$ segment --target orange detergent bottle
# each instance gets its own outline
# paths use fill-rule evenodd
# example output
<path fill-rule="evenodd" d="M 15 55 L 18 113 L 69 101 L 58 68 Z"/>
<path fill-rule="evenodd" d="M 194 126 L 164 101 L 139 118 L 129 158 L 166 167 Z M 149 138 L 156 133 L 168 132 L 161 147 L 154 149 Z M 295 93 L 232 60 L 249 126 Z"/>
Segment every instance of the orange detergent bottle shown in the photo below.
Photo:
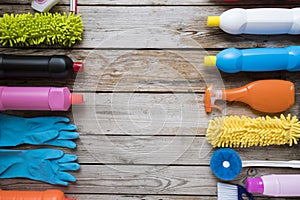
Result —
<path fill-rule="evenodd" d="M 4 190 L 0 190 L 0 200 L 77 200 L 73 198 L 65 198 L 65 196 L 63 192 L 59 190 L 55 190 L 37 191 L 17 191 L 11 190 L 13 191 Z"/>
<path fill-rule="evenodd" d="M 211 84 L 208 86 L 205 92 L 204 103 L 206 112 L 211 112 L 212 108 L 216 108 L 222 110 L 219 106 L 215 105 L 215 101 L 218 100 L 237 101 L 245 103 L 252 107 L 254 109 L 262 112 L 271 113 L 275 113 L 284 111 L 290 108 L 294 104 L 295 98 L 295 88 L 293 83 L 289 81 L 281 80 L 260 80 L 248 84 L 242 87 L 238 88 L 223 90 L 214 90 Z"/>

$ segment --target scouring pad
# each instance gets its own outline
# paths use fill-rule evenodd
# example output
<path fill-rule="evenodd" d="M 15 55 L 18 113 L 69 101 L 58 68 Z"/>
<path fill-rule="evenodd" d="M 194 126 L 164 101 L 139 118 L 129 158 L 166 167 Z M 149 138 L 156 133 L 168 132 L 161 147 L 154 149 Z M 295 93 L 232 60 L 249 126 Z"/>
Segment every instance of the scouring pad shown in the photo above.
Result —
<path fill-rule="evenodd" d="M 289 113 L 285 118 L 284 114 L 279 117 L 270 117 L 268 116 L 264 117 L 252 118 L 244 116 L 240 117 L 238 116 L 234 116 L 218 117 L 210 121 L 206 137 L 208 142 L 215 147 L 244 147 L 259 146 L 282 145 L 287 144 L 291 146 L 295 144 L 298 144 L 300 136 L 300 123 L 296 115 L 292 117 Z"/>
<path fill-rule="evenodd" d="M 227 181 L 235 179 L 238 176 L 242 169 L 242 162 L 237 152 L 229 148 L 224 148 L 217 150 L 213 155 L 210 162 L 210 167 L 212 171 L 219 179 Z"/>
<path fill-rule="evenodd" d="M 36 13 L 33 15 L 29 13 L 25 14 L 4 14 L 2 18 L 0 18 L 0 45 L 5 46 L 28 46 L 44 44 L 49 45 L 60 45 L 69 47 L 73 45 L 78 41 L 82 40 L 83 25 L 80 15 L 76 15 L 71 12 L 68 16 L 65 12 L 63 15 L 58 13 L 53 14 L 51 13 Z"/>

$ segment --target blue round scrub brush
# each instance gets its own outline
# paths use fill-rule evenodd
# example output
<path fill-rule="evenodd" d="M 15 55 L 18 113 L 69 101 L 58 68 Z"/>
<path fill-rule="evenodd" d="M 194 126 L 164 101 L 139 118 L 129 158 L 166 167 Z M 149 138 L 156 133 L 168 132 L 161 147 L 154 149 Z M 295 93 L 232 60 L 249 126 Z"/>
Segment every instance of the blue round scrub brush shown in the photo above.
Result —
<path fill-rule="evenodd" d="M 69 47 L 82 39 L 83 26 L 81 17 L 72 13 L 68 15 L 65 13 L 62 15 L 58 13 L 53 14 L 51 13 L 36 13 L 33 15 L 29 13 L 25 14 L 4 14 L 2 18 L 0 18 L 0 45 L 5 46 L 28 46 L 44 44 L 49 45 L 56 45 L 69 46 Z"/>
<path fill-rule="evenodd" d="M 219 179 L 227 181 L 235 179 L 238 176 L 242 169 L 242 162 L 237 152 L 229 148 L 224 148 L 217 150 L 213 155 L 210 162 L 210 167 L 212 171 Z"/>

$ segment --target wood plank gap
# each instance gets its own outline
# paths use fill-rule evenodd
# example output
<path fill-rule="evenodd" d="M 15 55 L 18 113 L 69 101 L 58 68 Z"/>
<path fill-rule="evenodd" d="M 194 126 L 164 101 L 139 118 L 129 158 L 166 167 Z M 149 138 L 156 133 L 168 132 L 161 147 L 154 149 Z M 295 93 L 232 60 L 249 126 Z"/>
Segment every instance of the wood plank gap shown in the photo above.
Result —
<path fill-rule="evenodd" d="M 206 92 L 198 91 L 193 92 L 185 91 L 173 91 L 175 92 L 169 91 L 84 91 L 76 90 L 76 93 L 80 93 L 93 94 L 91 93 L 100 94 L 109 94 L 113 93 L 128 94 L 132 93 L 137 94 L 203 94 Z M 72 92 L 73 92 L 73 90 L 69 90 Z"/>
<path fill-rule="evenodd" d="M 282 6 L 291 7 L 300 5 L 299 3 L 297 4 L 298 3 L 293 4 L 284 2 L 282 3 L 275 3 L 265 4 L 267 3 L 258 4 L 252 5 L 254 4 L 242 4 L 228 3 L 224 3 L 216 4 L 212 3 L 194 4 L 187 4 L 189 5 L 183 4 L 144 4 L 146 5 L 138 4 L 103 4 L 99 3 L 91 4 L 84 4 L 78 3 L 78 6 L 87 6 L 110 7 L 196 7 L 194 6 L 201 7 L 210 6 L 217 7 L 221 7 L 219 6 L 231 8 L 238 7 L 256 7 L 260 6 L 265 7 L 275 7 Z M 65 4 L 58 4 L 62 6 Z"/>
<path fill-rule="evenodd" d="M 79 162 L 80 165 L 85 166 L 103 166 L 107 165 L 122 166 L 146 166 L 144 167 L 151 166 L 167 167 L 171 166 L 178 167 L 185 167 L 183 166 L 192 167 L 208 167 L 211 165 L 207 164 L 159 164 L 143 163 L 144 164 L 138 163 L 133 163 L 135 164 L 127 163 L 89 163 L 83 163 Z"/>
<path fill-rule="evenodd" d="M 178 197 L 216 197 L 216 195 L 200 195 L 186 194 L 180 195 L 182 194 L 155 194 L 157 193 L 151 194 L 135 193 L 134 195 L 130 193 L 117 193 L 118 196 L 160 196 L 167 197 L 171 196 Z M 88 195 L 103 195 L 112 196 L 112 194 L 110 193 L 88 193 Z M 71 193 L 65 192 L 65 194 L 70 195 L 74 194 L 79 195 L 86 195 L 86 193 Z"/>
<path fill-rule="evenodd" d="M 199 5 L 200 4 L 191 4 L 187 5 L 177 4 L 148 4 L 144 5 L 138 4 L 103 4 L 99 3 L 91 4 L 82 4 L 78 3 L 78 6 L 90 6 L 107 7 L 180 7 L 184 6 L 185 7 L 192 7 L 196 6 L 199 7 L 212 6 L 216 7 L 223 6 L 234 6 L 234 4 L 232 5 L 233 4 L 228 5 L 224 4 L 215 4 L 207 3 Z M 277 5 L 279 4 L 275 4 L 273 5 Z M 61 3 L 60 5 L 62 5 Z"/>
<path fill-rule="evenodd" d="M 191 137 L 204 138 L 207 136 L 203 135 L 182 135 L 166 134 L 155 135 L 151 134 L 136 134 L 133 136 L 138 137 L 150 137 L 148 136 L 155 137 L 179 137 L 183 138 L 183 137 L 187 138 Z M 106 135 L 101 135 L 101 136 L 110 137 L 129 137 L 123 134 L 104 134 Z M 85 134 L 85 136 L 94 136 L 96 135 L 99 137 L 97 134 Z"/>
<path fill-rule="evenodd" d="M 165 50 L 176 51 L 204 51 L 211 50 L 213 51 L 225 49 L 226 48 L 192 48 L 194 47 L 188 48 L 152 48 L 124 48 L 122 47 L 118 48 L 114 47 L 110 48 L 104 48 L 98 47 L 92 48 L 82 47 L 76 48 L 76 45 L 75 47 L 71 49 L 75 50 L 106 50 L 111 51 L 109 50 L 120 51 L 136 50 L 139 51 L 161 51 Z M 44 48 L 48 50 L 50 49 L 48 48 Z M 71 50 L 70 49 L 66 49 L 69 50 Z M 14 48 L 16 47 L 11 47 Z M 37 48 L 32 48 L 35 49 Z M 3 48 L 5 48 L 4 46 Z M 8 46 L 7 48 L 9 48 Z M 58 49 L 60 49 L 59 47 Z"/>

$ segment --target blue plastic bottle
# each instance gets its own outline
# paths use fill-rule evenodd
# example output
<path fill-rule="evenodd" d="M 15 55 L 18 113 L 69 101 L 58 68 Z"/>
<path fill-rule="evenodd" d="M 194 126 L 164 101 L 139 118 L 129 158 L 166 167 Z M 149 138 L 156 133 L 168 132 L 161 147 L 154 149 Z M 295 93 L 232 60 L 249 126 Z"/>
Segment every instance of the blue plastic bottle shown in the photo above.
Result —
<path fill-rule="evenodd" d="M 262 48 L 244 49 L 240 50 L 235 48 L 229 48 L 224 50 L 220 52 L 215 56 L 209 56 L 205 57 L 204 61 L 206 66 L 212 66 L 216 65 L 221 71 L 228 73 L 236 73 L 241 71 L 250 72 L 261 72 L 270 71 L 287 70 L 292 72 L 295 71 L 300 71 L 300 46 L 290 46 L 283 48 Z"/>

